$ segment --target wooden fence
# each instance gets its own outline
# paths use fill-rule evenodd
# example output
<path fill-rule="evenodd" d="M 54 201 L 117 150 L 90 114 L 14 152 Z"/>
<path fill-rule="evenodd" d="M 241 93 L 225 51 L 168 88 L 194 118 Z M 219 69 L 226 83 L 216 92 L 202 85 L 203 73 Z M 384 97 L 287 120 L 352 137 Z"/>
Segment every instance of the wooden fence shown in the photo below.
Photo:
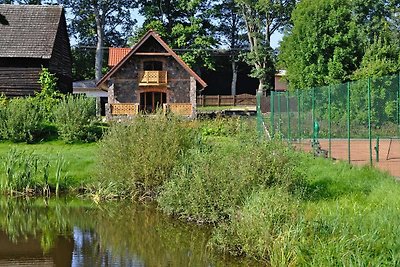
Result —
<path fill-rule="evenodd" d="M 198 96 L 197 99 L 197 105 L 200 106 L 247 106 L 256 105 L 256 96 L 254 95 L 246 94 L 242 94 L 240 95 L 206 95 Z"/>

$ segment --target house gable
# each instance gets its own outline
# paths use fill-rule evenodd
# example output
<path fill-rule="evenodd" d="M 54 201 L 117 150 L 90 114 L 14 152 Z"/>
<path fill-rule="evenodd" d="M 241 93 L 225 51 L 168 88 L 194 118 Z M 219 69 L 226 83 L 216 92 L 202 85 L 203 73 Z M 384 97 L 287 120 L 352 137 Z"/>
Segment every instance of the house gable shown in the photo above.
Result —
<path fill-rule="evenodd" d="M 105 75 L 97 84 L 98 87 L 103 88 L 107 88 L 106 81 L 110 79 L 129 59 L 135 55 L 138 56 L 172 56 L 185 70 L 190 76 L 194 77 L 197 82 L 202 86 L 202 88 L 206 87 L 207 85 L 185 62 L 162 40 L 156 32 L 149 30 L 145 35 L 132 49 L 126 56 Z M 144 45 L 148 44 L 149 46 Z M 156 51 L 149 51 L 154 50 Z"/>

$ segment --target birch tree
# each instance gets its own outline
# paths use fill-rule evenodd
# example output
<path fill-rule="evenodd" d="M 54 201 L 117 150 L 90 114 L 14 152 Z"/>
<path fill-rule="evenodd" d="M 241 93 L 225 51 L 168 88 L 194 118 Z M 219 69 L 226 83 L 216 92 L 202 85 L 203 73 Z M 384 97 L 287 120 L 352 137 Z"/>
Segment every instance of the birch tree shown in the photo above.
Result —
<path fill-rule="evenodd" d="M 275 71 L 273 56 L 273 50 L 270 43 L 271 37 L 274 33 L 288 25 L 291 13 L 296 4 L 296 0 L 238 0 L 240 7 L 241 14 L 245 22 L 249 42 L 250 50 L 246 58 L 247 62 L 253 67 L 251 76 L 259 79 L 258 93 L 265 93 L 266 90 L 272 89 L 273 78 Z"/>

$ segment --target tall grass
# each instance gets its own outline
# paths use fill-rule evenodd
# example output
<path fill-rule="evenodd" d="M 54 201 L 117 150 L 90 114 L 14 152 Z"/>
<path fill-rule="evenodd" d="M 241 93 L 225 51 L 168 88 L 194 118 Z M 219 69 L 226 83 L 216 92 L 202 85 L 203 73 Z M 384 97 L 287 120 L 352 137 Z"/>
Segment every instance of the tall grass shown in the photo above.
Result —
<path fill-rule="evenodd" d="M 397 266 L 400 262 L 400 243 L 397 238 L 400 228 L 398 224 L 400 217 L 400 185 L 391 178 L 376 170 L 366 167 L 360 168 L 351 166 L 345 163 L 332 164 L 330 161 L 312 158 L 303 154 L 298 154 L 299 166 L 304 172 L 306 180 L 306 187 L 304 193 L 299 195 L 288 195 L 280 189 L 261 190 L 251 194 L 242 207 L 238 207 L 230 221 L 219 225 L 213 233 L 212 244 L 217 248 L 236 254 L 250 256 L 267 262 L 273 266 Z"/>
<path fill-rule="evenodd" d="M 170 177 L 172 170 L 178 161 L 184 154 L 186 150 L 193 146 L 196 141 L 196 136 L 193 129 L 186 127 L 184 122 L 175 117 L 167 117 L 161 114 L 153 116 L 138 116 L 131 122 L 116 123 L 111 126 L 108 132 L 100 143 L 99 168 L 98 181 L 100 182 L 100 186 L 118 188 L 119 195 L 122 197 L 148 197 L 152 198 L 161 184 Z"/>
<path fill-rule="evenodd" d="M 51 191 L 55 188 L 56 194 L 58 195 L 61 182 L 59 178 L 63 175 L 62 171 L 62 167 L 57 167 L 57 171 L 55 175 L 55 180 L 50 178 L 53 174 L 49 172 L 50 167 L 52 163 L 46 158 L 40 157 L 32 152 L 11 148 L 6 155 L 1 158 L 3 163 L 2 169 L 4 173 L 0 173 L 0 193 L 15 195 L 13 194 L 22 195 L 42 195 L 49 196 Z M 62 158 L 57 160 L 57 164 L 62 164 L 63 160 Z M 62 188 L 67 185 L 61 184 Z"/>
<path fill-rule="evenodd" d="M 293 194 L 302 183 L 301 174 L 295 171 L 296 160 L 292 158 L 289 150 L 278 143 L 259 143 L 251 139 L 240 142 L 232 142 L 224 144 L 214 144 L 205 149 L 196 149 L 187 154 L 180 164 L 176 166 L 170 180 L 165 183 L 161 194 L 158 200 L 161 208 L 168 213 L 200 222 L 209 222 L 216 223 L 228 220 L 232 214 L 245 200 L 252 192 L 273 186 L 280 186 Z"/>

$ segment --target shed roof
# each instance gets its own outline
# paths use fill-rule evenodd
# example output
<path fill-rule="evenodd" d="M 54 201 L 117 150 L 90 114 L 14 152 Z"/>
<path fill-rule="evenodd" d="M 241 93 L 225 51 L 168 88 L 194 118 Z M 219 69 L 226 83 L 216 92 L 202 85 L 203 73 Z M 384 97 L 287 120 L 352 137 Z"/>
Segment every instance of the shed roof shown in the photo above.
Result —
<path fill-rule="evenodd" d="M 133 48 L 118 48 L 110 47 L 109 50 L 109 55 L 108 64 L 111 68 L 112 67 L 118 64 L 132 49 Z"/>
<path fill-rule="evenodd" d="M 154 38 L 169 54 L 171 56 L 194 78 L 204 89 L 207 85 L 204 80 L 201 79 L 183 60 L 167 45 L 155 31 L 149 30 L 139 41 L 118 63 L 99 81 L 98 80 L 97 86 L 100 86 L 112 76 L 131 56 L 135 54 L 142 45 L 150 38 Z"/>
<path fill-rule="evenodd" d="M 17 58 L 42 58 L 47 59 L 51 58 L 54 44 L 61 16 L 63 15 L 63 8 L 60 6 L 54 6 L 18 5 L 10 5 L 0 4 L 0 13 L 5 16 L 9 24 L 10 25 L 0 25 L 0 57 Z"/>

